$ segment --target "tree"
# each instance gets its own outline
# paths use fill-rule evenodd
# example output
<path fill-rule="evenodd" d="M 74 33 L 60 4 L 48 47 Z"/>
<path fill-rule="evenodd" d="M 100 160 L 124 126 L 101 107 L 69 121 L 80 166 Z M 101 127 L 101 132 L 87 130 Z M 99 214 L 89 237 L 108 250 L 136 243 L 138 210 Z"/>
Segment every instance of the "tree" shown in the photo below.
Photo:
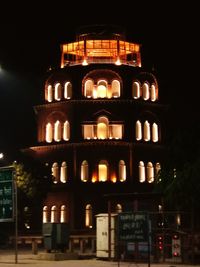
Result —
<path fill-rule="evenodd" d="M 155 185 L 155 191 L 163 194 L 165 202 L 167 208 L 178 211 L 192 211 L 193 209 L 194 214 L 199 214 L 200 202 L 200 140 L 199 142 L 200 131 L 199 126 L 195 124 L 196 125 L 190 125 L 191 127 L 187 129 L 180 128 L 175 132 L 173 133 L 173 137 L 170 142 L 168 148 L 169 148 L 168 159 L 164 166 L 162 168 L 157 177 L 157 181 Z M 198 218 L 196 218 L 198 223 Z"/>
<path fill-rule="evenodd" d="M 41 210 L 42 210 L 43 201 L 51 185 L 51 174 L 49 168 L 45 165 L 37 161 L 28 159 L 24 160 L 25 161 L 18 163 L 14 162 L 13 164 L 15 171 L 15 177 L 17 185 L 18 207 L 19 230 L 23 231 L 27 230 L 30 231 L 34 231 L 39 230 L 42 221 L 41 218 L 42 214 Z"/>

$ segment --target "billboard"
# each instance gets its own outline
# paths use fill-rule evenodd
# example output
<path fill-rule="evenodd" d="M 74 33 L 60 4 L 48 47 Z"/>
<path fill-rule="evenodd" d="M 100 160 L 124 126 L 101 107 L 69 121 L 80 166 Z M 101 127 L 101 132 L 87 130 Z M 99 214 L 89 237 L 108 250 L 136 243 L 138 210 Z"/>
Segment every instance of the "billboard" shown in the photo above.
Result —
<path fill-rule="evenodd" d="M 14 178 L 13 180 L 14 174 L 14 168 L 12 167 L 1 167 L 0 170 L 0 222 L 13 221 L 14 221 Z"/>
<path fill-rule="evenodd" d="M 118 214 L 118 227 L 119 237 L 119 241 L 132 242 L 139 242 L 148 241 L 148 235 L 149 237 L 148 228 L 148 218 L 147 213 L 139 212 L 123 212 Z"/>

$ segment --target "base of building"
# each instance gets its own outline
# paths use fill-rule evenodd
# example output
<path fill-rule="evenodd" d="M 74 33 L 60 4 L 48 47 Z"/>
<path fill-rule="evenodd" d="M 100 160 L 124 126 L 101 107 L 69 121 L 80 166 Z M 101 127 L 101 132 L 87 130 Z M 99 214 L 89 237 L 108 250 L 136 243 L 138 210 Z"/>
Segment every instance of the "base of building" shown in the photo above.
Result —
<path fill-rule="evenodd" d="M 71 252 L 62 253 L 58 252 L 45 252 L 47 253 L 42 253 L 38 254 L 38 259 L 43 260 L 56 261 L 67 260 L 71 260 L 78 259 L 79 257 L 77 253 Z"/>

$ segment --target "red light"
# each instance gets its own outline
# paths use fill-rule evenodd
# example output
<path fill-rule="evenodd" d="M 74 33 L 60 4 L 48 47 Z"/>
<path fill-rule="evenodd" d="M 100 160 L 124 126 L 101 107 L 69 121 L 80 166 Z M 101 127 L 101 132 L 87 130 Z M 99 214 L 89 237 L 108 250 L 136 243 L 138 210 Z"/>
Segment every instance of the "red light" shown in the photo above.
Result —
<path fill-rule="evenodd" d="M 159 250 L 163 250 L 163 237 L 161 236 L 156 237 L 158 238 L 158 246 Z"/>
<path fill-rule="evenodd" d="M 179 239 L 179 236 L 176 234 L 174 234 L 173 237 L 173 239 Z"/>
<path fill-rule="evenodd" d="M 173 255 L 173 256 L 178 257 L 179 255 L 179 253 L 178 252 L 174 252 Z"/>

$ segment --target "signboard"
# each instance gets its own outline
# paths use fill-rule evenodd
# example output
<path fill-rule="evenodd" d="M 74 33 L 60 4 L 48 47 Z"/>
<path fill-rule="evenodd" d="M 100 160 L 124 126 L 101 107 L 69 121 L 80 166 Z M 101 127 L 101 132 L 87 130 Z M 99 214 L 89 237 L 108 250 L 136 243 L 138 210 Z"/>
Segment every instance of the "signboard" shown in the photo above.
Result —
<path fill-rule="evenodd" d="M 119 239 L 120 241 L 131 242 L 139 242 L 148 241 L 148 217 L 146 213 L 138 212 L 123 212 L 118 214 L 118 227 Z"/>
<path fill-rule="evenodd" d="M 4 168 L 0 168 L 0 222 L 11 221 L 15 220 L 14 219 L 14 201 L 13 176 L 13 168 L 11 167 L 2 167 Z"/>

